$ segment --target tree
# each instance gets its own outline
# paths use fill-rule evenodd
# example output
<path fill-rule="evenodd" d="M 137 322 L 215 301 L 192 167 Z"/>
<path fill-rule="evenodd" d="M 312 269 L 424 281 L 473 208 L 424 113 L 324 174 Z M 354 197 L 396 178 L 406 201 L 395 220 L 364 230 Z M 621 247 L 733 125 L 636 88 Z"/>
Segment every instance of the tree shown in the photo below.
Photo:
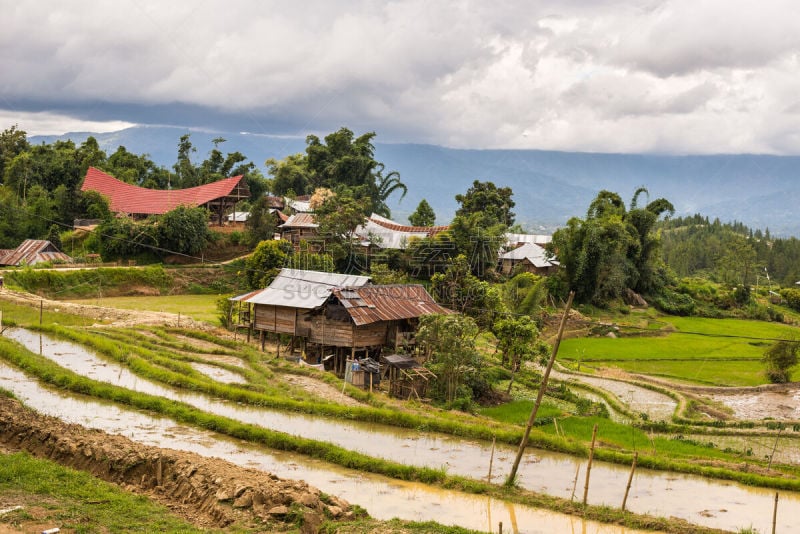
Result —
<path fill-rule="evenodd" d="M 440 399 L 452 404 L 455 400 L 467 392 L 460 391 L 469 374 L 477 373 L 481 365 L 481 360 L 476 348 L 476 339 L 480 329 L 470 317 L 458 314 L 444 315 L 422 315 L 416 337 L 430 358 L 428 365 L 436 375 L 436 391 Z M 471 401 L 471 391 L 467 400 Z"/>
<path fill-rule="evenodd" d="M 355 254 L 357 239 L 355 232 L 356 228 L 365 222 L 364 204 L 363 200 L 354 198 L 346 188 L 333 195 L 327 195 L 316 210 L 316 221 L 318 225 L 318 232 L 325 240 L 326 251 L 331 254 L 339 269 L 344 272 L 366 269 L 366 266 L 360 265 Z"/>
<path fill-rule="evenodd" d="M 557 256 L 562 267 L 561 276 L 566 277 L 566 285 L 576 293 L 575 298 L 577 302 L 591 302 L 600 305 L 623 295 L 626 289 L 642 292 L 656 293 L 665 283 L 664 276 L 658 276 L 662 269 L 663 262 L 659 256 L 660 236 L 654 232 L 654 224 L 662 214 L 674 212 L 673 207 L 668 201 L 661 199 L 651 202 L 644 208 L 638 208 L 638 196 L 647 190 L 641 187 L 635 192 L 629 212 L 618 194 L 602 190 L 590 205 L 585 219 L 571 218 L 565 227 L 555 232 L 547 248 L 550 253 Z"/>
<path fill-rule="evenodd" d="M 471 316 L 481 325 L 487 327 L 493 323 L 496 314 L 503 311 L 502 300 L 499 289 L 484 281 L 480 280 L 472 274 L 466 256 L 460 255 L 448 261 L 448 268 L 442 273 L 435 273 L 431 279 L 431 291 L 437 302 L 448 308 Z"/>
<path fill-rule="evenodd" d="M 511 376 L 506 393 L 510 393 L 516 373 L 524 361 L 531 360 L 538 356 L 546 356 L 548 346 L 539 340 L 539 330 L 531 318 L 527 316 L 513 316 L 498 320 L 493 326 L 492 330 L 498 341 L 497 348 L 501 353 L 501 365 L 511 368 Z"/>
<path fill-rule="evenodd" d="M 281 196 L 292 195 L 304 195 L 310 193 L 310 184 L 309 171 L 306 164 L 306 158 L 304 154 L 298 153 L 299 154 L 290 155 L 280 161 L 273 158 L 267 159 L 265 163 L 268 174 L 273 177 L 269 182 L 268 188 L 273 194 Z"/>
<path fill-rule="evenodd" d="M 773 383 L 785 383 L 790 381 L 791 369 L 798 364 L 798 351 L 800 351 L 800 343 L 796 340 L 784 340 L 775 343 L 765 351 L 762 360 L 765 364 L 765 372 L 768 379 Z"/>
<path fill-rule="evenodd" d="M 27 140 L 27 135 L 25 131 L 18 129 L 18 125 L 13 125 L 9 128 L 4 130 L 0 135 L 0 181 L 3 178 L 6 164 L 20 154 L 29 150 L 30 146 Z"/>
<path fill-rule="evenodd" d="M 179 206 L 157 218 L 157 234 L 158 246 L 168 253 L 175 253 L 185 255 L 193 255 L 199 253 L 205 245 L 210 234 L 208 227 L 208 212 L 205 208 L 195 207 Z"/>
<path fill-rule="evenodd" d="M 246 235 L 246 241 L 248 245 L 253 247 L 262 241 L 270 239 L 274 236 L 276 229 L 276 221 L 275 216 L 270 210 L 268 200 L 265 196 L 261 196 L 250 208 L 249 216 L 245 223 Z"/>
<path fill-rule="evenodd" d="M 400 180 L 399 172 L 392 171 L 384 175 L 385 165 L 374 158 L 375 149 L 372 141 L 376 134 L 371 131 L 356 138 L 352 131 L 344 127 L 324 137 L 324 144 L 316 135 L 309 135 L 306 140 L 306 166 L 311 187 L 316 188 L 323 187 L 339 191 L 344 187 L 351 189 L 351 197 L 369 199 L 365 214 L 373 211 L 385 216 L 391 216 L 385 202 L 395 191 L 401 191 L 404 197 L 407 188 Z"/>
<path fill-rule="evenodd" d="M 461 205 L 456 212 L 456 216 L 465 216 L 479 214 L 484 218 L 483 226 L 487 227 L 500 224 L 507 228 L 513 225 L 515 220 L 515 215 L 511 210 L 516 204 L 512 199 L 513 192 L 510 187 L 497 188 L 493 182 L 481 182 L 476 179 L 464 195 L 456 194 L 455 200 Z"/>
<path fill-rule="evenodd" d="M 245 263 L 247 271 L 246 275 L 250 288 L 255 289 L 267 287 L 272 281 L 281 269 L 287 265 L 293 249 L 291 243 L 283 240 L 271 240 L 260 242 L 256 247 L 253 253 L 247 258 Z"/>
<path fill-rule="evenodd" d="M 498 251 L 505 241 L 505 234 L 509 226 L 513 224 L 515 215 L 511 210 L 515 204 L 511 198 L 513 193 L 510 187 L 497 188 L 493 182 L 481 182 L 476 180 L 464 195 L 459 194 L 455 197 L 460 206 L 451 225 L 450 231 L 459 254 L 463 254 L 468 258 L 473 274 L 483 278 L 491 278 L 496 270 Z"/>
<path fill-rule="evenodd" d="M 415 210 L 408 218 L 411 225 L 424 227 L 429 226 L 433 226 L 435 223 L 436 216 L 434 211 L 426 200 L 427 199 L 422 199 Z"/>

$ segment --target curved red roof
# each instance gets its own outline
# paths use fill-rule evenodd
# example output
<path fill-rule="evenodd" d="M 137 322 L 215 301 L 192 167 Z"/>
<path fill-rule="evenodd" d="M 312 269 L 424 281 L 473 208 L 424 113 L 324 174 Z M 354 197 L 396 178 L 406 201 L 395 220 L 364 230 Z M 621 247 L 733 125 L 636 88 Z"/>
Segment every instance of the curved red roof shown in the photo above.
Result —
<path fill-rule="evenodd" d="M 229 195 L 239 184 L 243 176 L 239 175 L 208 184 L 185 189 L 171 190 L 159 190 L 140 187 L 123 182 L 91 166 L 87 172 L 85 179 L 81 187 L 81 191 L 96 191 L 109 199 L 111 211 L 116 213 L 139 214 L 162 214 L 184 205 L 195 207 Z"/>

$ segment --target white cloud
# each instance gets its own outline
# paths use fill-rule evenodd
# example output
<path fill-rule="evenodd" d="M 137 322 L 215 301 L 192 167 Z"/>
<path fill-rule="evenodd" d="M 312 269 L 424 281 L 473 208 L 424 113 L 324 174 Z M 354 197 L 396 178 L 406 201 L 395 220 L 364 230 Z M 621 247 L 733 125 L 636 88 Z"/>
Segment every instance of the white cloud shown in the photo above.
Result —
<path fill-rule="evenodd" d="M 82 120 L 66 115 L 48 112 L 17 112 L 0 109 L 0 128 L 5 129 L 16 125 L 30 136 L 39 135 L 59 135 L 69 132 L 91 132 L 100 133 L 117 131 L 134 126 L 136 124 L 120 120 L 111 121 L 94 121 Z"/>
<path fill-rule="evenodd" d="M 800 6 L 789 0 L 757 4 L 741 0 L 603 1 L 532 2 L 510 0 L 491 4 L 467 0 L 442 1 L 330 2 L 320 0 L 295 4 L 251 0 L 191 2 L 105 2 L 89 0 L 71 3 L 19 2 L 3 10 L 7 18 L 0 40 L 0 108 L 22 101 L 41 102 L 44 109 L 74 107 L 90 117 L 94 105 L 144 106 L 179 103 L 250 118 L 261 125 L 275 121 L 318 132 L 344 125 L 378 131 L 380 141 L 432 142 L 455 146 L 552 148 L 565 150 L 800 153 L 799 99 Z"/>

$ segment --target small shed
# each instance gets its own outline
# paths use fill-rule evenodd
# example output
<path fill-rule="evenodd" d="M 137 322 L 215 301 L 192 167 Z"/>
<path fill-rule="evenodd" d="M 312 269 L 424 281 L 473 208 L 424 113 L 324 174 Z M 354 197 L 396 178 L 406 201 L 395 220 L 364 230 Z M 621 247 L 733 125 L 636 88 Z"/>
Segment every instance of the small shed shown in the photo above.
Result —
<path fill-rule="evenodd" d="M 50 241 L 44 240 L 37 240 L 27 239 L 20 244 L 16 249 L 6 250 L 0 250 L 0 265 L 11 266 L 34 265 L 45 262 L 49 262 L 72 263 L 72 258 L 66 254 L 58 250 Z"/>
<path fill-rule="evenodd" d="M 425 398 L 430 380 L 437 378 L 433 372 L 419 364 L 412 356 L 392 354 L 380 358 L 385 365 L 383 373 L 383 379 L 387 380 L 390 395 L 403 399 L 409 399 L 413 396 L 418 399 Z"/>
<path fill-rule="evenodd" d="M 301 241 L 313 242 L 318 240 L 318 225 L 313 214 L 301 212 L 290 216 L 283 224 L 279 225 L 279 229 L 281 234 L 281 238 L 291 243 L 295 249 L 299 249 Z M 321 244 L 317 244 L 311 252 L 319 252 L 322 248 Z"/>

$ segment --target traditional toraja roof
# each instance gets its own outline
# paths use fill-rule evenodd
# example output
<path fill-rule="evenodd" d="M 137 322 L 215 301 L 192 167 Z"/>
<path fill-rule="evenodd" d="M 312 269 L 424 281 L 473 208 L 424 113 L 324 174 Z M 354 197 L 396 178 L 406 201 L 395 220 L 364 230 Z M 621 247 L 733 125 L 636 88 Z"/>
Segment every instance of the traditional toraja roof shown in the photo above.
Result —
<path fill-rule="evenodd" d="M 356 326 L 364 325 L 382 321 L 390 321 L 415 318 L 425 315 L 436 314 L 449 314 L 453 311 L 438 305 L 422 285 L 414 284 L 395 284 L 391 285 L 369 285 L 362 287 L 335 288 L 332 293 L 344 307 Z"/>
<path fill-rule="evenodd" d="M 93 167 L 89 167 L 80 191 L 96 191 L 105 196 L 109 199 L 111 212 L 119 213 L 149 215 L 166 213 L 182 205 L 196 207 L 236 193 L 238 198 L 245 198 L 250 195 L 245 183 L 239 184 L 242 180 L 242 175 L 191 188 L 174 190 L 160 190 L 144 188 L 123 182 Z"/>
<path fill-rule="evenodd" d="M 431 226 L 427 227 L 403 225 L 381 216 L 374 213 L 361 225 L 357 228 L 355 233 L 364 241 L 370 241 L 370 238 L 378 238 L 375 243 L 379 248 L 390 249 L 398 249 L 403 248 L 411 238 L 426 238 L 447 230 L 450 226 Z"/>
<path fill-rule="evenodd" d="M 296 214 L 289 216 L 287 220 L 279 227 L 284 228 L 317 228 L 318 226 L 312 213 L 297 213 Z"/>
<path fill-rule="evenodd" d="M 543 247 L 532 243 L 526 243 L 514 249 L 501 255 L 501 259 L 506 260 L 516 260 L 518 261 L 527 260 L 533 265 L 538 268 L 543 268 L 556 266 L 560 263 L 554 259 L 549 259 L 545 250 Z"/>
<path fill-rule="evenodd" d="M 50 241 L 42 240 L 33 240 L 29 239 L 22 242 L 16 249 L 10 250 L 0 250 L 0 265 L 9 265 L 13 266 L 26 265 L 33 265 L 40 263 L 51 261 L 72 262 L 72 258 L 66 254 L 59 251 Z"/>
<path fill-rule="evenodd" d="M 256 304 L 282 306 L 306 309 L 313 309 L 322 305 L 329 297 L 334 289 L 342 287 L 360 287 L 369 283 L 369 277 L 362 276 L 284 268 L 267 288 L 258 291 L 245 296 L 235 297 L 231 299 Z"/>
<path fill-rule="evenodd" d="M 431 236 L 449 229 L 449 225 L 431 226 L 419 226 L 403 225 L 374 213 L 372 213 L 368 219 L 378 225 L 393 231 L 417 233 L 426 233 Z"/>

